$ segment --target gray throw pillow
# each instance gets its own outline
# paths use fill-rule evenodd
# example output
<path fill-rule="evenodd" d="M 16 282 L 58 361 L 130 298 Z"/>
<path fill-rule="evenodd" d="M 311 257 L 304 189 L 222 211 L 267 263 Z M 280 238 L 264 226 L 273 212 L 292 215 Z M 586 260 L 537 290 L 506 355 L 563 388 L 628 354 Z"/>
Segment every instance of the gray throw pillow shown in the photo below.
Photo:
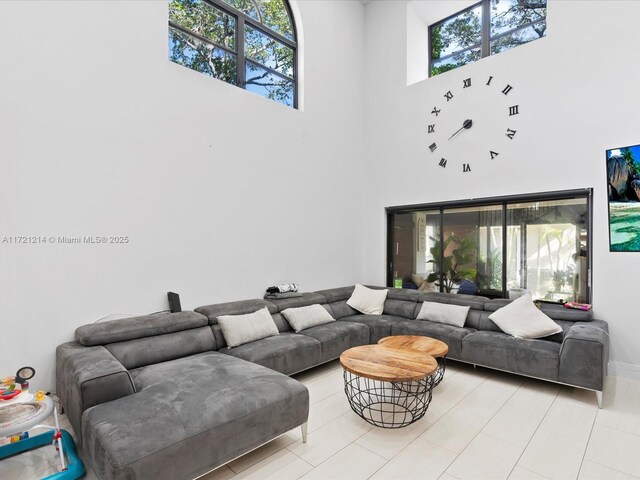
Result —
<path fill-rule="evenodd" d="M 282 311 L 281 313 L 292 327 L 296 333 L 311 327 L 325 324 L 336 321 L 329 313 L 326 309 L 319 304 L 315 304 L 313 305 L 295 308 L 289 308 Z"/>
<path fill-rule="evenodd" d="M 420 312 L 418 313 L 417 320 L 427 320 L 459 327 L 464 327 L 470 306 L 462 306 L 425 301 L 422 306 Z"/>
<path fill-rule="evenodd" d="M 279 334 L 277 327 L 267 308 L 266 307 L 253 313 L 241 315 L 227 315 L 216 317 L 219 324 L 226 342 L 229 348 L 235 347 L 240 345 Z"/>

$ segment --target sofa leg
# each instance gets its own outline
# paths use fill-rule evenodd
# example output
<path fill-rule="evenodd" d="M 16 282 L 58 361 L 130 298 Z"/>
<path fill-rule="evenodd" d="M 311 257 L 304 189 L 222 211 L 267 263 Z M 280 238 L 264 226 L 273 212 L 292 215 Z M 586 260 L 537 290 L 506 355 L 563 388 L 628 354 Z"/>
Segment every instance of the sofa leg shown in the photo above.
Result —
<path fill-rule="evenodd" d="M 603 407 L 603 391 L 596 391 L 595 394 L 596 392 L 597 401 L 599 409 L 602 409 Z"/>
<path fill-rule="evenodd" d="M 308 423 L 306 422 L 301 425 L 302 437 L 302 439 L 303 443 L 307 443 L 308 425 Z"/>

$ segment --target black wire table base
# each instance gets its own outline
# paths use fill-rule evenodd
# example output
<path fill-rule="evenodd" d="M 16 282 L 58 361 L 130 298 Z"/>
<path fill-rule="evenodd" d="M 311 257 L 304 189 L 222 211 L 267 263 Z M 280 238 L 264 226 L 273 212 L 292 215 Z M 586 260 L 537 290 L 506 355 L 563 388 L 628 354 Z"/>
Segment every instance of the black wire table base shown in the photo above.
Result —
<path fill-rule="evenodd" d="M 345 370 L 344 372 L 345 392 L 350 405 L 353 411 L 370 424 L 383 428 L 399 428 L 407 426 L 415 422 L 424 416 L 432 399 L 433 380 L 436 374 L 417 381 L 399 382 L 385 382 L 362 377 Z"/>
<path fill-rule="evenodd" d="M 446 356 L 436 358 L 438 365 L 436 372 L 432 375 L 433 381 L 433 387 L 439 385 L 444 377 L 446 366 Z"/>

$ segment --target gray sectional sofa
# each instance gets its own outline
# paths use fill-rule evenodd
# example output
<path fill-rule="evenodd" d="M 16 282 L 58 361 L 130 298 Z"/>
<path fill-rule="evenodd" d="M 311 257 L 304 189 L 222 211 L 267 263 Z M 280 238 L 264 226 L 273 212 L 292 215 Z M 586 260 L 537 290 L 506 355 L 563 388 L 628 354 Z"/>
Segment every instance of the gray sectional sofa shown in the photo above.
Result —
<path fill-rule="evenodd" d="M 448 358 L 596 391 L 600 402 L 607 371 L 609 343 L 607 322 L 593 319 L 593 313 L 545 305 L 541 309 L 561 326 L 564 332 L 540 340 L 523 340 L 506 335 L 487 317 L 509 301 L 473 296 L 389 289 L 382 315 L 363 315 L 346 305 L 354 286 L 303 294 L 299 297 L 274 300 L 249 300 L 203 306 L 189 312 L 146 316 L 82 326 L 76 330 L 76 341 L 58 346 L 57 352 L 57 391 L 86 457 L 100 479 L 190 479 L 217 467 L 301 425 L 305 438 L 309 404 L 307 388 L 288 376 L 337 358 L 347 348 L 372 343 L 388 335 L 424 335 L 443 340 L 449 345 Z M 267 306 L 280 334 L 228 349 L 216 317 L 250 313 Z M 424 301 L 471 306 L 463 328 L 415 319 Z M 295 333 L 281 314 L 285 308 L 321 304 L 337 321 Z"/>

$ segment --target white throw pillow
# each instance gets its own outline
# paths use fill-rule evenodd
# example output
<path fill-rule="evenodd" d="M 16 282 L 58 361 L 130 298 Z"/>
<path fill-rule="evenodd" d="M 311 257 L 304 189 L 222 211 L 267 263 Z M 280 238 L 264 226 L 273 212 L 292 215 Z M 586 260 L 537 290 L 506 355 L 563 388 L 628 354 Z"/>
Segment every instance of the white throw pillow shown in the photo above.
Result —
<path fill-rule="evenodd" d="M 311 327 L 325 324 L 336 321 L 326 309 L 319 304 L 315 304 L 313 305 L 295 308 L 289 308 L 282 311 L 281 313 L 292 327 L 296 333 Z"/>
<path fill-rule="evenodd" d="M 508 334 L 518 338 L 529 339 L 543 338 L 558 333 L 562 332 L 562 328 L 536 307 L 533 303 L 531 294 L 527 292 L 517 299 L 492 313 L 489 317 L 501 330 Z"/>
<path fill-rule="evenodd" d="M 346 304 L 363 314 L 378 315 L 382 314 L 384 308 L 384 304 L 387 296 L 388 290 L 385 289 L 379 290 L 370 289 L 357 283 L 353 292 Z"/>
<path fill-rule="evenodd" d="M 425 301 L 422 306 L 420 311 L 417 316 L 417 320 L 426 320 L 458 327 L 464 327 L 470 306 L 462 306 Z"/>
<path fill-rule="evenodd" d="M 216 317 L 219 324 L 228 347 L 230 348 L 279 334 L 277 327 L 267 308 L 266 307 L 253 313 L 241 315 L 227 315 Z"/>

